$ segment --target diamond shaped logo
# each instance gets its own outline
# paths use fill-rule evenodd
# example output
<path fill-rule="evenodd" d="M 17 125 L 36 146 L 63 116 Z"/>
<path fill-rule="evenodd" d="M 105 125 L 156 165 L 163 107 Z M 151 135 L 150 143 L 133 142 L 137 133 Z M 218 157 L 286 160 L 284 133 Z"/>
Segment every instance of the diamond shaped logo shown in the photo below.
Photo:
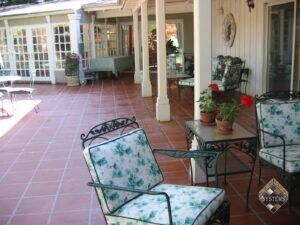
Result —
<path fill-rule="evenodd" d="M 259 191 L 259 201 L 269 209 L 273 214 L 277 212 L 288 200 L 288 193 L 286 189 L 275 179 L 273 178 L 264 188 Z"/>

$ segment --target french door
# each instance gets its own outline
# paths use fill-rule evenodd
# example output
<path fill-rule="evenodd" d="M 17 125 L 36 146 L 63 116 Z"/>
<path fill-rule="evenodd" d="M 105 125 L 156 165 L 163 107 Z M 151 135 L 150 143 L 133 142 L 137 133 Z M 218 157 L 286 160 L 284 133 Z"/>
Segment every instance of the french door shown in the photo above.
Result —
<path fill-rule="evenodd" d="M 296 8 L 295 1 L 288 0 L 275 3 L 267 4 L 268 31 L 267 29 L 267 56 L 266 77 L 267 91 L 292 90 L 293 84 L 293 77 L 295 38 L 295 10 Z"/>
<path fill-rule="evenodd" d="M 20 28 L 12 28 L 11 33 L 13 38 L 14 52 L 15 66 L 17 75 L 21 76 L 25 80 L 30 79 L 30 74 L 36 69 L 36 80 L 41 81 L 50 81 L 49 62 L 49 58 L 47 36 L 46 27 L 22 27 Z"/>

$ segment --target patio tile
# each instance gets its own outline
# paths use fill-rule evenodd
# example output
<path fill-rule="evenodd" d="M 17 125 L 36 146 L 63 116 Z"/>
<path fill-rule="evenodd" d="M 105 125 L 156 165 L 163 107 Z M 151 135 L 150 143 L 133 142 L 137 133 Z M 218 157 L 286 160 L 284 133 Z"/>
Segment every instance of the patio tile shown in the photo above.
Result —
<path fill-rule="evenodd" d="M 16 214 L 22 214 L 37 213 L 41 214 L 42 213 L 50 213 L 55 197 L 53 196 L 41 196 L 37 197 L 27 197 L 22 199 L 20 204 L 18 208 L 17 209 Z"/>
<path fill-rule="evenodd" d="M 56 195 L 58 188 L 60 183 L 58 182 L 43 182 L 39 183 L 31 183 L 28 189 L 25 194 L 26 197 L 31 196 L 35 196 L 52 195 Z"/>
<path fill-rule="evenodd" d="M 81 212 L 69 212 L 55 213 L 52 215 L 50 225 L 60 225 L 64 224 L 81 225 L 88 225 L 89 223 L 89 211 L 83 211 Z M 100 222 L 99 224 L 101 224 Z"/>
<path fill-rule="evenodd" d="M 241 216 L 233 216 L 230 220 L 230 225 L 240 225 L 242 220 L 242 224 L 245 225 L 264 225 L 264 223 L 255 215 L 243 215 Z"/>
<path fill-rule="evenodd" d="M 1 184 L 12 184 L 21 183 L 25 183 L 29 182 L 32 177 L 32 171 L 19 171 L 17 172 L 10 172 L 5 175 L 1 181 Z"/>
<path fill-rule="evenodd" d="M 54 169 L 56 170 L 38 170 L 34 176 L 33 178 L 33 182 L 39 182 L 56 181 L 60 181 L 61 178 L 63 173 L 63 170 L 59 169 Z"/>
<path fill-rule="evenodd" d="M 0 184 L 0 198 L 16 198 L 20 197 L 25 190 L 27 184 L 26 184 L 20 183 L 22 184 Z"/>
<path fill-rule="evenodd" d="M 59 195 L 57 200 L 55 208 L 55 212 L 69 211 L 76 210 L 81 210 L 86 209 L 88 210 L 90 206 L 91 197 L 90 193 L 86 193 L 88 194 L 77 194 L 63 195 Z"/>
<path fill-rule="evenodd" d="M 0 218 L 4 216 L 10 216 L 15 208 L 18 202 L 18 199 L 0 199 Z M 1 222 L 1 218 L 0 220 Z"/>
<path fill-rule="evenodd" d="M 42 214 L 40 215 L 18 215 L 14 216 L 10 224 L 13 225 L 34 225 L 32 224 L 41 225 L 46 225 L 48 220 L 49 214 Z"/>

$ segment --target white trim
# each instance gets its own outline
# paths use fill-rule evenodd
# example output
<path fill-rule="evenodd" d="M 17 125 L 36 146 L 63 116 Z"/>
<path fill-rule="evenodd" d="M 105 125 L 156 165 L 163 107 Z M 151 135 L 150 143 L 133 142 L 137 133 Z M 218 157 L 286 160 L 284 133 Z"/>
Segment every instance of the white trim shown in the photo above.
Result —
<path fill-rule="evenodd" d="M 297 4 L 296 0 L 266 0 L 264 3 L 264 10 L 263 8 L 264 14 L 264 19 L 265 23 L 264 32 L 264 60 L 263 69 L 264 73 L 263 74 L 263 85 L 262 89 L 265 93 L 268 89 L 269 84 L 268 83 L 268 67 L 269 59 L 268 61 L 269 39 L 269 17 L 268 19 L 269 11 L 270 7 L 278 5 L 290 3 L 294 3 L 294 7 L 293 36 L 292 58 L 291 75 L 290 91 L 291 90 L 293 90 L 294 79 L 294 75 L 295 55 L 295 50 L 296 30 L 296 25 L 297 19 L 296 21 L 297 13 Z"/>

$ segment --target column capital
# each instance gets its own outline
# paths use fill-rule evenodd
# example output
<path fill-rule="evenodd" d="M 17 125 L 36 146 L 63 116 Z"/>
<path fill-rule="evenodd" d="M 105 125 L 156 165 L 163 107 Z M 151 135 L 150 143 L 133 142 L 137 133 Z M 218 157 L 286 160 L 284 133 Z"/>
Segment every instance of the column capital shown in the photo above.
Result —
<path fill-rule="evenodd" d="M 91 22 L 94 23 L 96 18 L 96 16 L 95 15 L 91 15 Z"/>
<path fill-rule="evenodd" d="M 48 24 L 51 23 L 51 17 L 50 16 L 46 16 L 46 20 Z"/>
<path fill-rule="evenodd" d="M 8 27 L 9 26 L 8 21 L 9 20 L 4 20 L 5 27 L 6 25 Z"/>

